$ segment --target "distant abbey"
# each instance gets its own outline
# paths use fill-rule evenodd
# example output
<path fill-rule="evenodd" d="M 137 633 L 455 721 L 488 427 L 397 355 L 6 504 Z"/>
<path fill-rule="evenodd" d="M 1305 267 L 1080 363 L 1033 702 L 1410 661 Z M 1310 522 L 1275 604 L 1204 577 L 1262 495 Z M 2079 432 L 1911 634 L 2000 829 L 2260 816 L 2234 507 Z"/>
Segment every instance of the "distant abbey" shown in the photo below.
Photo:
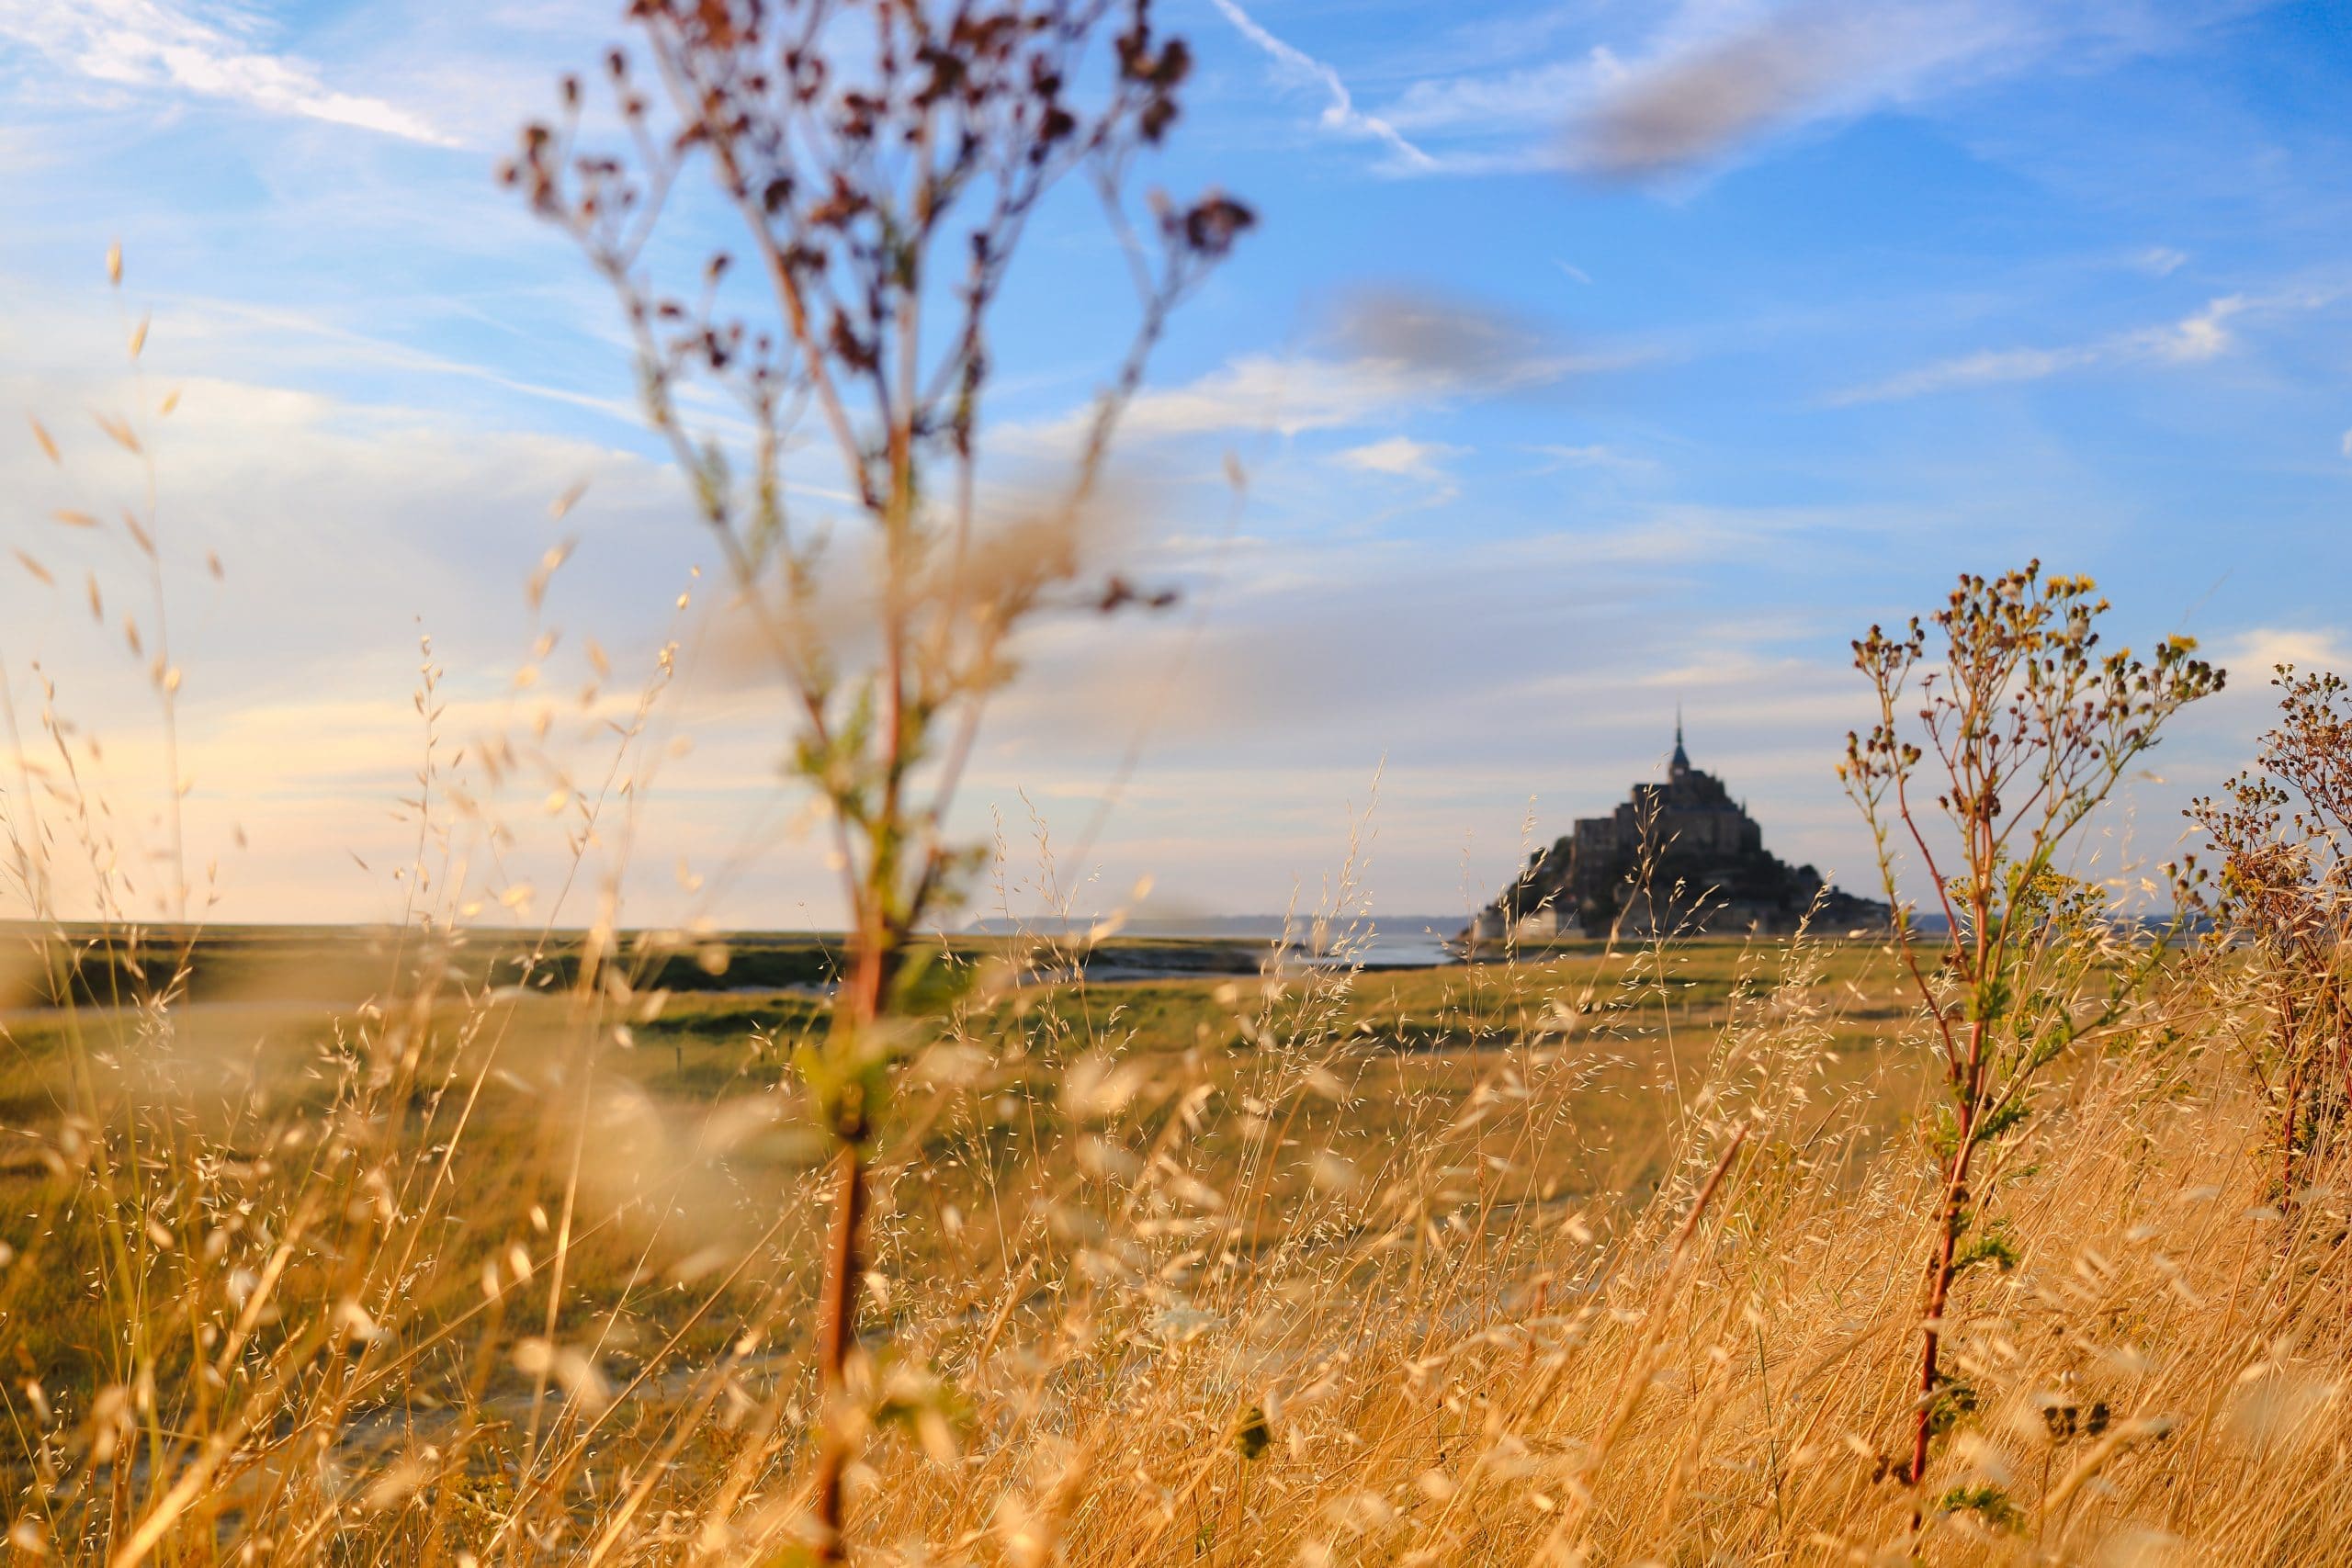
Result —
<path fill-rule="evenodd" d="M 1761 829 L 1717 778 L 1690 765 L 1679 718 L 1667 782 L 1636 784 L 1611 816 L 1577 819 L 1572 833 L 1533 855 L 1522 874 L 1477 917 L 1465 935 L 1475 943 L 1544 939 L 1575 931 L 1600 937 L 1615 929 L 1627 932 L 1791 932 L 1811 913 L 1815 930 L 1839 935 L 1855 927 L 1882 928 L 1889 919 L 1888 906 L 1827 887 L 1813 865 L 1791 867 L 1762 848 Z"/>

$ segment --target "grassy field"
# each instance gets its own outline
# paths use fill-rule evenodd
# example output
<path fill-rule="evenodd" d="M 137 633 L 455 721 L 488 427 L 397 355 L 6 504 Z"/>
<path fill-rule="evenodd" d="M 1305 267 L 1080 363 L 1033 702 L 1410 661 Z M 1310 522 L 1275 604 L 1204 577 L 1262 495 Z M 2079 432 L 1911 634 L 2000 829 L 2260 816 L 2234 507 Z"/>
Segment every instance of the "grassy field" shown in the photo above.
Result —
<path fill-rule="evenodd" d="M 1826 1118 L 1887 1131 L 1911 1111 L 1913 1057 L 1886 1051 L 1885 1022 L 1903 1010 L 1882 954 L 1867 944 L 1827 947 L 1799 994 L 1781 987 L 1782 955 L 1733 941 L 1690 942 L 1665 953 L 1570 947 L 1517 963 L 1381 972 L 1255 972 L 1271 953 L 1216 943 L 1109 944 L 1088 967 L 1165 966 L 1170 979 L 1091 983 L 1051 948 L 992 941 L 960 944 L 941 960 L 918 1072 L 973 1080 L 937 1094 L 893 1166 L 921 1170 L 922 1201 L 892 1234 L 892 1267 L 920 1273 L 940 1255 L 943 1213 L 986 1214 L 1008 1206 L 1007 1181 L 1034 1181 L 1021 1153 L 1068 1142 L 1074 1123 L 1051 1084 L 1080 1060 L 1235 1105 L 1267 1098 L 1311 1040 L 1316 1090 L 1288 1108 L 1283 1137 L 1354 1162 L 1419 1142 L 1506 1082 L 1544 1081 L 1545 1122 L 1493 1115 L 1470 1146 L 1501 1176 L 1497 1201 L 1616 1207 L 1653 1192 L 1692 1101 L 1721 1075 L 1721 1041 L 1741 1019 L 1802 1004 L 1826 1019 L 1811 1073 Z M 574 953 L 481 942 L 440 971 L 441 1007 L 461 1017 L 436 1085 L 411 1089 L 401 1134 L 428 1143 L 445 1121 L 444 1097 L 466 1094 L 465 1140 L 451 1169 L 469 1198 L 447 1241 L 503 1250 L 566 1195 L 565 1143 L 588 1138 L 606 1158 L 586 1184 L 599 1239 L 573 1267 L 566 1314 L 639 1314 L 629 1342 L 671 1332 L 673 1303 L 630 1294 L 650 1258 L 621 1241 L 671 1210 L 672 1253 L 734 1211 L 745 1224 L 808 1201 L 796 1184 L 821 1152 L 798 1125 L 790 1055 L 827 1021 L 830 951 L 816 939 L 740 937 L 646 960 L 640 998 L 583 1050 Z M 190 1132 L 239 1146 L 331 1116 L 340 1094 L 369 1067 L 367 1036 L 401 985 L 416 983 L 416 954 L 382 933 L 265 931 L 209 933 L 185 952 L 166 947 L 137 967 L 176 998 L 165 1030 L 99 996 L 76 1009 L 20 1004 L 0 1013 L 0 1122 L 14 1147 L 5 1167 L 9 1213 L 87 1217 L 57 1199 L 54 1152 L 79 1121 L 105 1123 L 164 1105 Z M 9 1326 L 49 1387 L 87 1389 L 105 1380 L 103 1360 L 74 1346 L 72 1313 L 17 1309 Z M 1244 1160 L 1253 1122 L 1219 1115 L 1198 1151 L 1215 1169 Z M 797 1226 L 778 1236 L 769 1272 L 805 1273 L 813 1238 Z M 132 966 L 84 954 L 84 994 Z M 774 1123 L 749 1138 L 730 1123 L 749 1103 Z M 1003 1268 L 1020 1234 L 989 1226 Z M 630 1179 L 618 1190 L 602 1182 L 618 1153 Z M 1138 1136 L 1159 1136 L 1165 1110 L 1142 1115 Z M 44 1250 L 29 1234 L 8 1237 L 20 1256 Z"/>
<path fill-rule="evenodd" d="M 53 1532 L 119 1529 L 141 1466 L 165 1470 L 202 1445 L 165 1428 L 138 1459 L 122 1392 L 141 1382 L 190 1391 L 171 1427 L 217 1419 L 309 1336 L 349 1342 L 335 1378 L 312 1377 L 243 1469 L 277 1485 L 215 1498 L 207 1529 L 233 1536 L 290 1496 L 281 1465 L 293 1434 L 327 1445 L 320 1463 L 398 1475 L 428 1450 L 454 1496 L 512 1510 L 517 1487 L 564 1517 L 665 1433 L 684 1503 L 735 1445 L 707 1422 L 712 1381 L 767 1424 L 767 1464 L 789 1460 L 791 1422 L 808 1417 L 806 1322 L 825 1219 L 792 1054 L 827 1021 L 826 948 L 806 938 L 643 943 L 630 981 L 582 988 L 577 952 L 481 941 L 446 949 L 382 933 L 235 931 L 129 953 L 85 944 L 23 965 L 4 1030 L 7 1280 L 0 1318 L 16 1366 L 17 1485 L 48 1504 Z M 1858 1156 L 1905 1124 L 1916 1072 L 1883 953 L 1865 944 L 1799 951 L 1710 940 L 1650 950 L 1563 949 L 1517 963 L 1356 974 L 1217 945 L 1124 944 L 1091 954 L 990 939 L 942 952 L 908 1055 L 909 1115 L 881 1163 L 869 1330 L 901 1374 L 1066 1333 L 1072 1292 L 1142 1285 L 1120 1333 L 1179 1347 L 1307 1268 L 1340 1291 L 1396 1289 L 1399 1204 L 1463 1233 L 1416 1236 L 1407 1284 L 1478 1258 L 1499 1272 L 1483 1293 L 1428 1303 L 1427 1332 L 1505 1309 L 1558 1235 L 1612 1236 L 1671 1185 L 1695 1129 L 1754 1095 L 1808 1107 L 1803 1147 Z M 1095 983 L 1089 967 L 1170 969 L 1170 979 Z M 463 1524 L 441 1503 L 410 1550 Z M 244 1311 L 266 1276 L 273 1303 Z"/>
<path fill-rule="evenodd" d="M 841 946 L 807 934 L 11 926 L 0 934 L 0 1382 L 12 1551 L 110 1563 L 806 1562 L 832 1538 L 872 1564 L 2010 1562 L 2352 1562 L 2352 1209 L 2342 1177 L 2343 942 L 2160 947 L 2098 886 L 2044 871 L 2012 891 L 2019 945 L 1996 975 L 1965 983 L 1966 942 L 1694 938 L 1570 943 L 1428 969 L 1354 969 L 1289 947 L 1064 934 L 917 941 L 888 1012 L 854 1018 Z M 1958 1122 L 1946 1051 L 1986 1007 L 1996 1077 Z M 859 1286 L 829 1399 L 827 1279 Z M 830 1537 L 814 1502 L 838 1453 L 847 1527 Z M 838 1110 L 872 1111 L 847 1190 Z M 856 1254 L 841 1247 L 845 1190 L 864 1204 Z"/>
<path fill-rule="evenodd" d="M 1099 983 L 1064 949 L 992 940 L 950 947 L 898 1047 L 898 1110 L 876 1162 L 854 1513 L 870 1561 L 890 1562 L 1987 1561 L 2338 1561 L 2340 1217 L 2332 1187 L 2282 1210 L 2265 1159 L 2266 1121 L 2223 1046 L 2237 1013 L 2211 969 L 2177 964 L 2156 1009 L 2076 1061 L 1985 1192 L 2015 1256 L 1968 1283 L 1952 1340 L 1972 1410 L 1923 1490 L 1894 1481 L 1929 1187 L 1920 1021 L 1889 953 L 1871 942 L 1577 945 L 1491 964 L 1360 974 L 1306 965 Z M 41 1004 L 20 980 L 6 1015 L 6 1405 L 20 1537 L 61 1556 L 104 1555 L 147 1522 L 174 1556 L 390 1562 L 791 1560 L 818 1414 L 808 1333 L 829 1209 L 794 1054 L 827 1020 L 815 943 L 646 944 L 629 978 L 565 953 L 511 976 L 512 944 L 227 934 L 175 964 L 97 967 L 164 978 L 169 1005 Z M 1221 970 L 1238 954 L 1200 949 L 1157 961 Z"/>

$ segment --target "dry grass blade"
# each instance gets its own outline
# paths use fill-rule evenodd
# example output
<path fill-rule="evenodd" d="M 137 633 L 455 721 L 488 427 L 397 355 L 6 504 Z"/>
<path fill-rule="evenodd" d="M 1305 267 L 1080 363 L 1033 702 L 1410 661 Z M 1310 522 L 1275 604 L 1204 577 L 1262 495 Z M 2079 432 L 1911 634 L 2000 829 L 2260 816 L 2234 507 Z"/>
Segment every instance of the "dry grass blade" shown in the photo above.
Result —
<path fill-rule="evenodd" d="M 126 422 L 118 416 L 94 412 L 92 418 L 105 434 L 126 451 L 135 456 L 143 455 L 143 449 L 136 434 Z"/>

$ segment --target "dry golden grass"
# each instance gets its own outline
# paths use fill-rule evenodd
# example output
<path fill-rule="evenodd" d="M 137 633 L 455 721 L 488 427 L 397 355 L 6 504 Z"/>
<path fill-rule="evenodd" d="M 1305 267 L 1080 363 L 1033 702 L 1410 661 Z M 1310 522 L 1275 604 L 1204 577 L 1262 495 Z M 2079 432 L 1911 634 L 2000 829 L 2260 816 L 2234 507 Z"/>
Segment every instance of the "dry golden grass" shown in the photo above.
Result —
<path fill-rule="evenodd" d="M 1259 980 L 1020 987 L 981 976 L 910 1048 L 908 1126 L 882 1156 L 852 1522 L 865 1561 L 1023 1563 L 1879 1561 L 2333 1562 L 2346 1552 L 2344 1207 L 2330 1183 L 2274 1207 L 2262 1114 L 2232 1061 L 2238 1020 L 2174 976 L 2167 1033 L 2118 1035 L 2077 1065 L 1996 1181 L 2018 1268 L 1965 1275 L 1948 1334 L 1972 1405 L 1917 1490 L 1899 1483 L 1934 1166 L 1908 1128 L 1917 1043 L 1876 948 L 1696 943 L 1654 953 L 1393 976 L 1302 971 Z M 616 1045 L 613 1021 L 643 1006 L 619 980 L 550 999 L 426 987 L 311 1023 L 239 1062 L 199 1038 L 206 1012 L 83 1007 L 49 1049 L 91 1098 L 12 1130 L 7 1314 L 17 1542 L 72 1561 L 775 1561 L 802 1532 L 816 1393 L 803 1338 L 824 1214 L 797 1089 L 779 1068 L 696 1082 L 667 1050 Z M 690 1037 L 695 1061 L 742 1049 L 729 1023 Z"/>

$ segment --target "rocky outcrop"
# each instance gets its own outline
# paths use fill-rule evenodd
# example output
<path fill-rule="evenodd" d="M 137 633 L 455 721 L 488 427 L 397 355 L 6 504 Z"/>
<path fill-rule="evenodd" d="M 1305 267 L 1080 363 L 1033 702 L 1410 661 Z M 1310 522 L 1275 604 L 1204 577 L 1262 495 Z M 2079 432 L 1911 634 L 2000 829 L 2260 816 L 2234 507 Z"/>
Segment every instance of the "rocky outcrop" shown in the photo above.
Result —
<path fill-rule="evenodd" d="M 1667 781 L 1637 784 L 1610 816 L 1577 819 L 1571 833 L 1534 854 L 1519 878 L 1478 915 L 1463 937 L 1475 946 L 1575 934 L 1787 933 L 1810 918 L 1815 930 L 1831 933 L 1883 929 L 1891 917 L 1887 905 L 1830 888 L 1812 865 L 1790 866 L 1763 848 L 1761 829 L 1717 777 L 1690 766 L 1679 721 Z"/>

